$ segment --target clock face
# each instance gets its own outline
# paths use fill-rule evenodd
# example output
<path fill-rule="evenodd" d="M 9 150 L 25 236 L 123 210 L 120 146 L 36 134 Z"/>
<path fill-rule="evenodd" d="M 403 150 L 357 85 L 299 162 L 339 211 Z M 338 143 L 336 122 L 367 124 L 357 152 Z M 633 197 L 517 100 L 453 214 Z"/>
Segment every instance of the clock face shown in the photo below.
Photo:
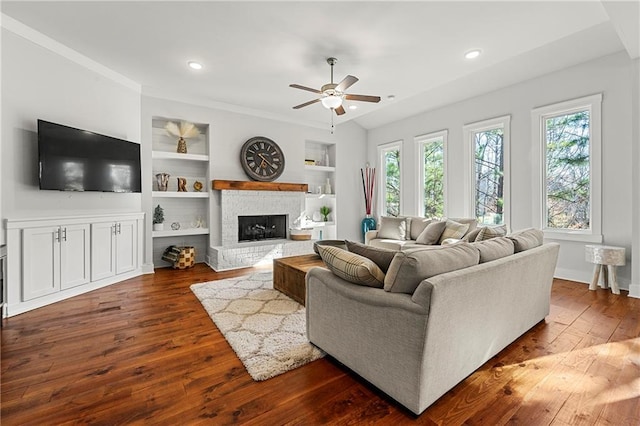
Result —
<path fill-rule="evenodd" d="M 246 174 L 252 179 L 258 181 L 272 181 L 278 178 L 284 170 L 285 162 L 284 154 L 278 145 L 273 141 L 264 137 L 254 137 L 245 142 L 241 150 L 240 157 L 241 164 Z"/>

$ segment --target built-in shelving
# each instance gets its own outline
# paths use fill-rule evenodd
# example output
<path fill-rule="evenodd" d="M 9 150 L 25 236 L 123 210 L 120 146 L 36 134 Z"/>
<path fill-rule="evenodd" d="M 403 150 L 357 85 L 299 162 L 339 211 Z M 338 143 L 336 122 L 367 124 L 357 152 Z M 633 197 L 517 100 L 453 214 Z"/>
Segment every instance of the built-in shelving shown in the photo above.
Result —
<path fill-rule="evenodd" d="M 153 231 L 152 235 L 154 238 L 169 237 L 187 236 L 194 235 L 205 235 L 209 234 L 209 228 L 188 228 L 186 229 L 157 231 Z"/>
<path fill-rule="evenodd" d="M 305 195 L 305 211 L 308 218 L 317 220 L 311 224 L 307 223 L 305 227 L 313 229 L 312 239 L 337 239 L 336 230 L 336 181 L 335 177 L 336 167 L 336 144 L 313 141 L 305 141 L 305 160 L 316 164 L 305 164 L 305 182 L 308 186 L 308 191 Z M 330 221 L 324 222 L 317 221 L 319 211 L 322 206 L 328 206 L 331 210 L 329 217 Z M 325 188 L 328 180 L 331 187 L 330 192 Z"/>
<path fill-rule="evenodd" d="M 209 198 L 210 196 L 209 192 L 189 192 L 167 191 L 152 191 L 152 198 Z"/>
<path fill-rule="evenodd" d="M 331 166 L 325 166 L 309 165 L 305 165 L 305 171 L 314 172 L 335 172 L 335 167 Z"/>
<path fill-rule="evenodd" d="M 157 151 L 152 151 L 152 159 L 156 160 L 157 159 L 177 160 L 186 161 L 196 161 L 209 162 L 209 156 L 201 154 L 183 154 L 175 152 Z"/>

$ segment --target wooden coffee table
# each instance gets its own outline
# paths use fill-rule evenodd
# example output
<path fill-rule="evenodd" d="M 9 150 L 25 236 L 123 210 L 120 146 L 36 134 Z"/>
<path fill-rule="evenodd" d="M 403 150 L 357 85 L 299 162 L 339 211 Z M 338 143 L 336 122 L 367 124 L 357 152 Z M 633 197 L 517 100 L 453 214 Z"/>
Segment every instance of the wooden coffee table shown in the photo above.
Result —
<path fill-rule="evenodd" d="M 297 302 L 304 306 L 306 295 L 305 277 L 308 270 L 314 267 L 319 266 L 326 266 L 319 255 L 313 254 L 304 255 L 280 258 L 273 260 L 273 288 L 290 297 Z"/>

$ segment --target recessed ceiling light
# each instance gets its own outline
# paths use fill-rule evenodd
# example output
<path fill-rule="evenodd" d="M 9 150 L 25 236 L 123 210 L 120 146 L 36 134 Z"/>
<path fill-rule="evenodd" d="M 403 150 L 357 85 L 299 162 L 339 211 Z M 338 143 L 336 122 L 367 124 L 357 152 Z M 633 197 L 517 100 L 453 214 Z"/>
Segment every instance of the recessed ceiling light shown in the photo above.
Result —
<path fill-rule="evenodd" d="M 388 95 L 387 98 L 390 101 L 394 101 L 395 99 L 395 95 Z"/>
<path fill-rule="evenodd" d="M 477 49 L 473 49 L 475 50 L 471 50 L 465 53 L 464 56 L 467 59 L 474 59 L 478 57 L 481 53 L 481 50 Z"/>
<path fill-rule="evenodd" d="M 196 70 L 199 70 L 203 68 L 203 66 L 201 63 L 194 61 L 189 61 L 188 64 L 189 67 Z"/>
<path fill-rule="evenodd" d="M 349 104 L 349 109 L 354 110 L 358 108 L 357 105 L 352 105 L 354 104 L 350 105 Z"/>

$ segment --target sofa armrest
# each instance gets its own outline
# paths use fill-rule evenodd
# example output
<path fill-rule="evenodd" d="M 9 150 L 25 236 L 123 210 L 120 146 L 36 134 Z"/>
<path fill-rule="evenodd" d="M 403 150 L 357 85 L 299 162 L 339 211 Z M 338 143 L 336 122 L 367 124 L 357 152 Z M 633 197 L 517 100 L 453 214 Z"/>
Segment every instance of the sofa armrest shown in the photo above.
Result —
<path fill-rule="evenodd" d="M 364 239 L 365 239 L 364 243 L 368 245 L 369 245 L 371 240 L 375 238 L 377 238 L 378 232 L 378 230 L 370 230 L 365 233 Z"/>

